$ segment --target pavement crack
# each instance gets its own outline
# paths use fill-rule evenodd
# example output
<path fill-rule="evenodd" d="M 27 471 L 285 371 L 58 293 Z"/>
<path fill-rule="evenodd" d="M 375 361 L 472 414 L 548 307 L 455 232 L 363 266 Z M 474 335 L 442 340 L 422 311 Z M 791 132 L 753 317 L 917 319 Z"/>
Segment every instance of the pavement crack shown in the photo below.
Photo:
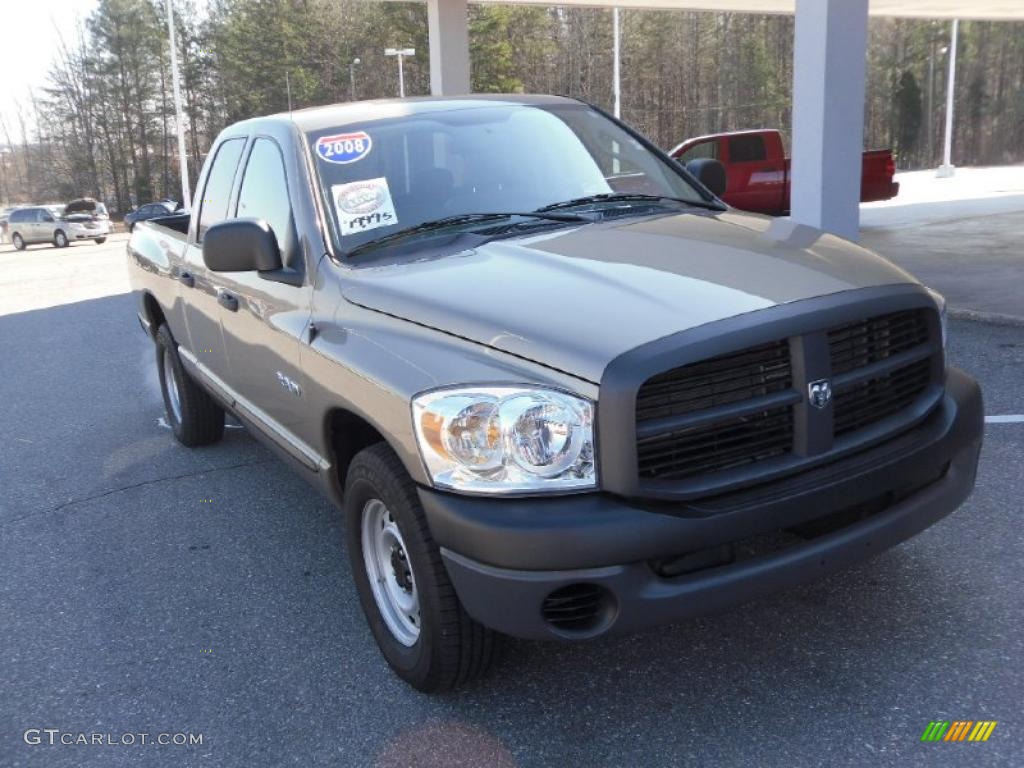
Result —
<path fill-rule="evenodd" d="M 277 463 L 273 458 L 242 462 L 230 465 L 206 468 L 176 475 L 152 479 L 126 485 L 96 493 L 83 497 L 69 500 L 49 509 L 33 511 L 0 523 L 1 528 L 38 515 L 48 515 L 76 505 L 99 499 L 132 489 L 218 472 L 259 465 Z"/>

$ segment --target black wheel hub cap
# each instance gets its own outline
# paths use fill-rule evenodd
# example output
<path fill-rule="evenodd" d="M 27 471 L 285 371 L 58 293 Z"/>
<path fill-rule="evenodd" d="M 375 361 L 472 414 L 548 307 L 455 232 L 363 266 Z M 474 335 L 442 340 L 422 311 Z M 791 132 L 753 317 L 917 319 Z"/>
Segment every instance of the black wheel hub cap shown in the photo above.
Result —
<path fill-rule="evenodd" d="M 410 567 L 405 553 L 401 546 L 395 544 L 391 549 L 391 555 L 390 560 L 396 581 L 401 588 L 407 592 L 410 592 L 412 588 L 412 579 Z"/>

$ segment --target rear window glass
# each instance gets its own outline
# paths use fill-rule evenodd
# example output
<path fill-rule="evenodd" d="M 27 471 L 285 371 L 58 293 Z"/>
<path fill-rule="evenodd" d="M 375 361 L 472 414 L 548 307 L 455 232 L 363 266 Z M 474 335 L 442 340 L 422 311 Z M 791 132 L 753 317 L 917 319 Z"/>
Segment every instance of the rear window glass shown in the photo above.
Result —
<path fill-rule="evenodd" d="M 729 137 L 729 160 L 734 163 L 762 161 L 766 159 L 766 153 L 763 136 L 759 134 L 752 134 Z"/>
<path fill-rule="evenodd" d="M 29 214 L 33 213 L 29 210 L 21 209 L 15 211 L 10 214 L 9 221 L 15 223 L 28 221 L 32 218 Z"/>

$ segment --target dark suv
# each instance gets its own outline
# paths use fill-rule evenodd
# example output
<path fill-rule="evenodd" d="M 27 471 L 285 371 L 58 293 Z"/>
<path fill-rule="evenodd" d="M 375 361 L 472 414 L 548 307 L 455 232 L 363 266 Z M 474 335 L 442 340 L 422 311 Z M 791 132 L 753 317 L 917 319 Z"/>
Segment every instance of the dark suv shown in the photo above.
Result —
<path fill-rule="evenodd" d="M 138 222 L 175 214 L 175 203 L 170 201 L 160 201 L 141 206 L 125 215 L 124 220 L 126 226 L 130 232 L 134 230 L 134 227 Z"/>

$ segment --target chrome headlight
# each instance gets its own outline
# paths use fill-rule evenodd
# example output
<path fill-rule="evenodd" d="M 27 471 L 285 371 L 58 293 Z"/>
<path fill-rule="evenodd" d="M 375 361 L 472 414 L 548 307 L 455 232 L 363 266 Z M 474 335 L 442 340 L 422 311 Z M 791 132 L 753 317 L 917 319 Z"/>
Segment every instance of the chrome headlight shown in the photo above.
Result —
<path fill-rule="evenodd" d="M 592 489 L 596 487 L 593 429 L 593 402 L 562 392 L 525 386 L 486 386 L 445 389 L 426 392 L 413 398 L 413 418 L 419 449 L 434 486 L 463 491 L 494 494 Z"/>

